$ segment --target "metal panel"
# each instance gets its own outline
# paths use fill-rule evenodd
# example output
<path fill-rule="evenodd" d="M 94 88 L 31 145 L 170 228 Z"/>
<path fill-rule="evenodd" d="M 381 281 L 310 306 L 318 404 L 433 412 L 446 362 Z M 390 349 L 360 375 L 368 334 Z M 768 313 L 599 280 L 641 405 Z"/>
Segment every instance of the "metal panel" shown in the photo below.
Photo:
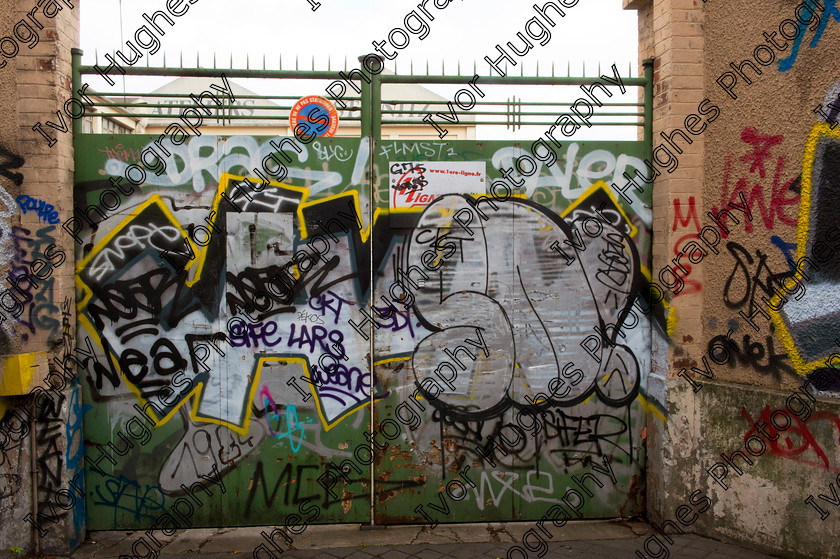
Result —
<path fill-rule="evenodd" d="M 85 424 L 88 463 L 99 462 L 87 471 L 89 529 L 145 528 L 182 507 L 186 489 L 201 481 L 212 495 L 198 489 L 194 512 L 179 525 L 208 526 L 279 524 L 298 517 L 310 522 L 367 522 L 370 517 L 370 475 L 368 467 L 350 468 L 347 487 L 337 466 L 364 442 L 370 388 L 366 340 L 347 324 L 364 293 L 370 253 L 359 236 L 368 193 L 360 179 L 367 159 L 364 143 L 356 139 L 322 140 L 306 147 L 289 180 L 301 186 L 251 179 L 255 191 L 238 192 L 239 176 L 255 177 L 252 168 L 275 150 L 267 138 L 194 136 L 181 146 L 165 144 L 173 154 L 163 175 L 149 173 L 145 184 L 126 197 L 102 177 L 122 175 L 131 161 L 119 161 L 108 148 L 120 143 L 131 152 L 143 149 L 153 137 L 132 135 L 113 137 L 90 135 L 79 138 L 76 197 L 78 206 L 97 205 L 104 192 L 116 193 L 121 205 L 103 221 L 81 231 L 76 282 L 85 295 L 79 301 L 79 345 L 94 354 L 86 362 L 85 402 L 89 407 Z M 338 370 L 324 372 L 319 360 L 329 368 L 331 354 L 345 355 Z M 328 228 L 327 242 L 313 241 L 321 222 Z M 113 208 L 113 195 L 103 199 Z"/>
<path fill-rule="evenodd" d="M 607 457 L 616 475 L 579 508 L 585 517 L 627 516 L 640 512 L 644 490 L 642 438 L 644 398 L 637 392 L 649 368 L 649 320 L 640 313 L 640 324 L 594 349 L 593 328 L 613 323 L 635 296 L 641 268 L 650 262 L 650 194 L 627 189 L 632 204 L 593 185 L 598 178 L 624 185 L 623 171 L 644 170 L 642 143 L 569 143 L 553 167 L 540 166 L 505 202 L 478 202 L 463 195 L 443 196 L 419 212 L 388 213 L 388 164 L 392 161 L 484 162 L 489 186 L 528 149 L 508 142 L 420 142 L 338 138 L 315 141 L 289 162 L 287 182 L 247 186 L 240 180 L 274 150 L 268 138 L 200 136 L 174 147 L 163 175 L 152 174 L 98 225 L 79 232 L 77 284 L 80 288 L 78 346 L 91 349 L 84 386 L 86 457 L 99 465 L 86 473 L 89 529 L 145 528 L 178 508 L 186 487 L 201 481 L 212 494 L 202 493 L 189 521 L 193 526 L 277 525 L 297 514 L 308 522 L 370 522 L 387 523 L 432 520 L 535 519 L 563 497 L 572 475 L 590 472 Z M 97 204 L 105 192 L 117 192 L 106 177 L 122 175 L 130 163 L 107 155 L 114 144 L 141 151 L 154 137 L 84 135 L 78 139 L 76 202 L 81 208 Z M 413 272 L 415 305 L 408 311 L 390 287 L 412 265 L 429 277 Z M 414 390 L 426 378 L 436 378 L 444 389 L 435 399 Z M 516 412 L 530 397 L 540 409 L 536 421 Z M 586 247 L 577 252 L 567 244 L 578 230 Z M 481 459 L 476 450 L 493 442 L 498 448 Z M 373 457 L 365 437 L 373 423 Z M 576 259 L 569 265 L 555 245 Z"/>
<path fill-rule="evenodd" d="M 391 215 L 391 235 L 375 235 L 374 254 L 379 266 L 373 304 L 380 313 L 381 328 L 376 330 L 376 376 L 387 396 L 375 403 L 375 419 L 383 438 L 395 436 L 376 464 L 376 483 L 396 480 L 418 486 L 387 495 L 375 505 L 375 523 L 537 520 L 566 497 L 584 519 L 640 515 L 644 491 L 644 397 L 638 392 L 649 370 L 650 320 L 637 310 L 637 325 L 626 311 L 636 298 L 650 246 L 650 188 L 643 194 L 627 191 L 633 205 L 617 198 L 606 183 L 624 184 L 623 172 L 643 171 L 644 148 L 638 143 L 572 143 L 557 153 L 560 164 L 548 168 L 540 162 L 530 178 L 513 171 L 516 157 L 529 156 L 528 147 L 502 142 L 382 142 L 374 155 L 380 173 L 376 188 L 378 207 L 387 208 L 389 195 L 386 170 L 396 161 L 411 169 L 433 167 L 428 161 L 487 162 L 488 193 L 511 196 L 504 201 L 457 194 L 446 195 L 413 212 Z M 595 473 L 591 496 L 580 490 L 571 476 Z M 509 169 L 511 191 L 504 190 L 498 169 Z M 605 339 L 596 333 L 607 325 L 621 326 L 623 317 L 626 323 L 621 333 L 608 326 Z M 442 158 L 427 155 L 439 144 L 444 146 Z M 593 468 L 605 470 L 607 459 L 616 479 Z M 582 503 L 566 491 L 569 487 L 584 496 Z M 418 185 L 435 180 L 427 172 Z"/>

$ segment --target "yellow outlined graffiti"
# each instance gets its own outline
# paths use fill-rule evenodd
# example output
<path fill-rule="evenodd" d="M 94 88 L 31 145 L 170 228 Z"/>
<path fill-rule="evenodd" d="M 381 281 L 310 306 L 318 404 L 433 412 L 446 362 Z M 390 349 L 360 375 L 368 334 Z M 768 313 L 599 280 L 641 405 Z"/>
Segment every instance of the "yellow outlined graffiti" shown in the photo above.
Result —
<path fill-rule="evenodd" d="M 154 194 L 138 206 L 104 237 L 93 248 L 76 266 L 75 285 L 85 293 L 77 305 L 78 318 L 83 326 L 91 335 L 99 348 L 106 353 L 99 333 L 84 313 L 93 295 L 91 289 L 80 276 L 90 263 L 108 244 L 111 240 L 127 227 L 144 211 L 151 206 L 158 206 L 172 226 L 176 227 L 185 242 L 196 256 L 185 265 L 184 270 L 193 276 L 184 283 L 190 288 L 200 280 L 210 242 L 199 248 L 191 239 L 159 194 Z M 241 435 L 248 433 L 251 414 L 249 407 L 255 393 L 261 369 L 261 365 L 255 367 L 251 376 L 247 403 L 239 424 L 222 419 L 199 415 L 198 408 L 205 386 L 204 382 L 198 380 L 188 393 L 181 396 L 180 400 L 161 418 L 156 417 L 150 406 L 145 412 L 160 424 L 166 423 L 184 403 L 192 399 L 190 417 L 194 420 L 226 426 Z M 129 388 L 143 405 L 147 401 L 135 384 L 129 380 L 113 352 L 107 352 L 106 359 L 110 359 Z M 217 212 L 223 193 L 227 192 L 231 180 L 244 180 L 245 178 L 223 172 L 213 203 L 213 210 Z M 269 181 L 268 186 L 301 194 L 301 203 L 305 200 L 309 193 L 308 189 L 277 182 Z M 261 179 L 249 178 L 260 183 Z M 212 236 L 213 227 L 208 228 Z M 198 377 L 198 372 L 192 380 Z"/>
<path fill-rule="evenodd" d="M 100 240 L 88 254 L 77 263 L 75 274 L 75 286 L 84 292 L 84 297 L 76 304 L 79 312 L 83 311 L 87 306 L 93 294 L 92 290 L 83 281 L 80 276 L 90 263 L 110 242 L 116 236 L 131 224 L 133 220 L 149 207 L 155 205 L 162 211 L 171 224 L 178 229 L 186 243 L 188 243 L 194 254 L 198 253 L 196 245 L 190 240 L 187 233 L 166 205 L 160 195 L 154 194 L 138 206 L 104 237 Z M 184 270 L 189 270 L 194 260 L 188 263 Z"/>
<path fill-rule="evenodd" d="M 223 173 L 220 177 L 220 182 L 211 207 L 211 215 L 215 215 L 218 220 L 220 205 L 224 194 L 227 194 L 231 182 L 241 182 L 246 180 L 262 183 L 262 179 Z M 301 197 L 299 207 L 305 202 L 309 194 L 309 189 L 290 185 L 284 183 L 273 181 L 268 181 L 267 185 L 280 189 L 300 193 Z M 207 248 L 210 244 L 210 239 L 213 237 L 208 237 L 208 241 L 195 261 L 196 270 L 195 277 L 191 280 L 187 282 L 187 286 L 192 286 L 197 282 L 203 269 L 206 258 Z M 210 235 L 212 235 L 213 228 L 211 226 L 210 231 Z"/>
<path fill-rule="evenodd" d="M 574 210 L 578 206 L 584 203 L 589 197 L 593 195 L 599 190 L 603 190 L 605 194 L 609 197 L 630 229 L 628 236 L 634 238 L 638 232 L 638 228 L 633 225 L 631 219 L 624 211 L 617 198 L 612 192 L 605 181 L 599 180 L 590 186 L 559 215 L 564 218 Z"/>
<path fill-rule="evenodd" d="M 161 424 L 166 423 L 185 402 L 191 401 L 190 417 L 193 421 L 223 425 L 242 435 L 248 434 L 251 416 L 250 405 L 257 390 L 263 367 L 267 362 L 301 362 L 323 427 L 327 431 L 369 403 L 369 398 L 358 402 L 333 419 L 329 419 L 317 387 L 312 380 L 312 370 L 308 358 L 290 357 L 286 354 L 257 354 L 249 380 L 246 404 L 243 409 L 243 416 L 237 422 L 203 415 L 199 411 L 200 402 L 206 388 L 204 381 L 197 381 L 188 393 L 181 395 L 179 399 L 163 418 L 156 417 L 153 410 L 147 408 L 147 413 Z M 94 293 L 82 278 L 82 273 L 98 254 L 103 251 L 110 241 L 127 227 L 144 211 L 151 206 L 157 206 L 169 223 L 177 229 L 187 245 L 196 257 L 185 264 L 184 269 L 189 275 L 184 285 L 191 287 L 201 280 L 210 245 L 209 239 L 203 246 L 199 246 L 193 241 L 159 194 L 154 194 L 138 206 L 101 240 L 93 248 L 76 266 L 76 285 L 85 293 L 79 304 L 79 316 L 82 326 L 91 333 L 98 347 L 105 353 L 104 345 L 96 329 L 84 313 Z M 350 197 L 356 213 L 364 224 L 358 191 L 343 192 L 308 202 L 309 189 L 270 181 L 267 186 L 291 192 L 300 197 L 296 210 L 300 240 L 309 238 L 303 211 L 315 206 Z M 600 188 L 612 199 L 625 221 L 631 228 L 630 237 L 635 236 L 637 232 L 604 181 L 599 181 L 593 185 L 560 215 L 566 216 Z M 223 173 L 211 206 L 217 219 L 223 195 L 229 192 L 233 183 L 248 180 L 262 182 L 259 179 Z M 107 355 L 140 403 L 147 401 L 137 386 L 129 380 L 119 363 L 118 357 L 111 351 Z M 360 239 L 367 244 L 375 224 L 387 210 L 377 206 L 374 211 L 372 220 L 360 229 Z M 374 366 L 392 361 L 404 361 L 406 356 L 375 361 Z M 208 229 L 212 236 L 214 227 Z M 193 379 L 200 376 L 197 372 Z"/>
<path fill-rule="evenodd" d="M 201 280 L 210 244 L 208 236 L 208 242 L 199 247 L 191 239 L 159 194 L 154 194 L 138 206 L 104 237 L 94 247 L 76 266 L 75 285 L 85 293 L 78 304 L 79 319 L 84 329 L 90 333 L 101 351 L 106 353 L 99 333 L 84 313 L 94 293 L 81 277 L 82 273 L 102 250 L 144 211 L 153 205 L 159 208 L 172 226 L 177 228 L 185 242 L 196 257 L 188 262 L 183 269 L 190 275 L 184 285 L 191 287 Z M 195 421 L 223 425 L 242 435 L 248 434 L 251 412 L 247 405 L 243 417 L 236 423 L 199 414 L 199 403 L 206 388 L 204 382 L 198 381 L 187 394 L 181 395 L 181 399 L 161 418 L 157 417 L 151 407 L 146 409 L 146 413 L 160 424 L 166 423 L 185 402 L 192 400 L 190 418 Z M 358 192 L 352 191 L 332 195 L 312 201 L 307 201 L 310 189 L 269 181 L 268 186 L 300 194 L 300 200 L 295 211 L 298 219 L 298 229 L 302 240 L 309 238 L 303 213 L 308 208 L 349 197 L 359 218 L 363 220 Z M 308 359 L 284 357 L 280 355 L 273 357 L 255 354 L 256 359 L 247 392 L 249 406 L 256 392 L 263 364 L 268 361 L 300 361 L 304 366 L 305 373 L 311 381 L 311 371 Z M 364 400 L 332 420 L 328 420 L 316 386 L 310 382 L 310 390 L 316 402 L 319 416 L 326 431 L 366 405 L 370 400 Z M 233 183 L 248 180 L 262 182 L 260 179 L 223 173 L 212 203 L 212 210 L 217 219 L 223 195 L 227 193 Z M 111 360 L 122 378 L 141 404 L 148 402 L 136 385 L 129 380 L 119 363 L 118 357 L 112 352 L 107 352 L 106 358 Z M 360 236 L 363 243 L 368 242 L 374 223 L 369 223 L 360 229 Z M 382 214 L 381 208 L 376 208 L 373 217 L 375 223 Z M 209 227 L 210 235 L 214 234 L 213 227 Z"/>
<path fill-rule="evenodd" d="M 352 201 L 357 215 L 362 216 L 358 192 L 359 191 L 353 190 L 332 195 L 309 202 L 302 201 L 297 211 L 298 221 L 302 240 L 308 238 L 308 233 L 303 215 L 303 210 L 325 203 L 347 197 L 352 197 Z M 383 212 L 381 208 L 377 207 L 374 212 L 373 218 L 373 222 L 364 227 L 360 231 L 360 236 L 363 243 L 367 242 L 373 225 Z"/>
<path fill-rule="evenodd" d="M 831 125 L 825 122 L 818 122 L 812 128 L 804 149 L 800 202 L 797 231 L 797 262 L 806 257 L 808 245 L 813 179 L 813 169 L 816 150 L 820 140 L 827 138 L 840 139 L 840 129 L 834 131 Z M 803 278 L 802 270 L 797 266 L 794 276 L 788 279 L 781 290 L 775 294 L 768 303 L 769 312 L 778 334 L 783 343 L 794 368 L 799 375 L 805 375 L 821 368 L 829 366 L 825 360 L 820 359 L 807 362 L 798 349 L 789 328 L 782 315 L 779 303 Z"/>
<path fill-rule="evenodd" d="M 343 412 L 338 416 L 331 420 L 327 418 L 323 402 L 316 388 L 316 384 L 312 377 L 311 370 L 308 360 L 304 360 L 304 372 L 307 378 L 307 384 L 309 384 L 310 391 L 315 399 L 316 407 L 322 425 L 327 432 L 334 427 L 344 419 L 370 404 L 370 398 L 361 400 Z M 373 382 L 369 390 L 373 391 Z"/>

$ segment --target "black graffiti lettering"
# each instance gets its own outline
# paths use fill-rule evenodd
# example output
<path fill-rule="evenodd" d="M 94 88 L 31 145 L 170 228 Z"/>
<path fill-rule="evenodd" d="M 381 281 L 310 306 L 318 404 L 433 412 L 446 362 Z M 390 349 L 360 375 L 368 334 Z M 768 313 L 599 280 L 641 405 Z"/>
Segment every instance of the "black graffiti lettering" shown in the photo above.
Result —
<path fill-rule="evenodd" d="M 285 488 L 283 499 L 283 505 L 296 505 L 305 501 L 320 498 L 319 492 L 305 497 L 300 497 L 301 486 L 306 478 L 304 474 L 305 470 L 310 469 L 318 471 L 319 467 L 313 465 L 297 464 L 296 477 L 293 477 L 293 464 L 287 463 L 277 477 L 273 489 L 269 496 L 269 483 L 265 476 L 266 472 L 262 461 L 258 461 L 256 466 L 245 507 L 245 518 L 249 517 L 260 487 L 262 487 L 263 506 L 269 509 L 273 507 L 281 487 Z M 290 493 L 293 485 L 296 488 L 293 497 Z M 277 470 L 268 470 L 272 472 Z"/>
<path fill-rule="evenodd" d="M 177 325 L 183 317 L 199 307 L 200 301 L 190 295 L 189 289 L 185 285 L 188 273 L 184 271 L 174 274 L 163 268 L 158 268 L 127 280 L 117 280 L 108 285 L 93 288 L 98 300 L 88 305 L 90 316 L 98 330 L 105 329 L 104 317 L 113 323 L 123 319 L 134 319 L 140 311 L 159 317 L 160 322 L 171 327 Z M 164 299 L 165 295 L 174 289 L 174 293 L 170 298 Z M 164 313 L 164 307 L 169 311 Z"/>
<path fill-rule="evenodd" d="M 22 167 L 25 162 L 24 158 L 9 151 L 1 145 L 0 146 L 0 169 L 0 174 L 13 182 L 17 186 L 22 185 L 24 178 L 23 174 L 19 173 L 13 173 L 9 170 Z"/>
<path fill-rule="evenodd" d="M 749 316 L 754 316 L 756 306 L 766 306 L 759 296 L 759 290 L 769 300 L 776 292 L 784 292 L 783 287 L 786 281 L 793 276 L 794 272 L 787 270 L 783 272 L 775 273 L 770 269 L 767 263 L 768 255 L 759 250 L 755 250 L 755 258 L 744 246 L 730 240 L 727 244 L 728 251 L 735 260 L 735 264 L 724 285 L 723 294 L 723 301 L 729 309 L 740 309 L 747 305 L 747 312 Z"/>
<path fill-rule="evenodd" d="M 228 271 L 226 277 L 229 290 L 226 295 L 226 301 L 229 313 L 234 316 L 241 312 L 248 313 L 257 312 L 256 320 L 264 320 L 269 317 L 277 314 L 294 311 L 292 304 L 301 287 L 299 283 L 287 273 L 288 266 L 272 265 L 264 269 L 247 267 L 238 276 Z M 260 308 L 257 304 L 257 299 L 262 299 L 267 302 Z"/>
<path fill-rule="evenodd" d="M 773 331 L 775 330 L 771 325 L 771 334 L 766 336 L 763 342 L 753 340 L 750 334 L 744 334 L 741 345 L 723 335 L 717 335 L 709 341 L 708 348 L 709 352 L 715 351 L 720 352 L 714 348 L 725 348 L 736 358 L 727 360 L 729 367 L 733 368 L 740 364 L 752 367 L 762 374 L 772 375 L 777 381 L 781 381 L 782 373 L 788 373 L 795 376 L 795 369 L 789 364 L 787 352 L 778 353 L 775 349 Z"/>
<path fill-rule="evenodd" d="M 185 370 L 188 363 L 181 355 L 179 351 L 169 339 L 161 338 L 154 342 L 151 348 L 150 354 L 152 358 L 153 374 L 161 376 L 170 376 L 179 371 Z M 149 356 L 144 352 L 133 348 L 129 348 L 123 351 L 119 359 L 120 367 L 130 381 L 140 389 L 146 389 L 164 384 L 157 378 L 149 381 L 145 380 L 149 372 Z"/>
<path fill-rule="evenodd" d="M 93 387 L 95 386 L 97 392 L 101 392 L 103 388 L 103 380 L 106 379 L 110 382 L 111 387 L 117 388 L 121 385 L 120 375 L 114 366 L 110 345 L 107 339 L 103 337 L 102 342 L 104 352 L 104 356 L 108 366 L 107 368 L 96 359 L 94 360 L 92 374 L 93 372 L 93 380 L 90 375 L 85 377 L 88 383 Z M 89 367 L 87 371 L 91 372 Z"/>

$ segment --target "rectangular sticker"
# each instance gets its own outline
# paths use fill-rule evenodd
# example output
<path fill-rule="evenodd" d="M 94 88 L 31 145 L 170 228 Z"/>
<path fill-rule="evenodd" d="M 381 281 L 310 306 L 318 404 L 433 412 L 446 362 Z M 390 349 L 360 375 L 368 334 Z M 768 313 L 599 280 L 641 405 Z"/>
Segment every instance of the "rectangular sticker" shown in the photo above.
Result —
<path fill-rule="evenodd" d="M 389 206 L 391 210 L 422 208 L 427 206 L 438 197 L 445 194 L 484 194 L 486 190 L 486 161 L 468 162 L 449 162 L 427 161 L 425 162 L 389 162 Z"/>

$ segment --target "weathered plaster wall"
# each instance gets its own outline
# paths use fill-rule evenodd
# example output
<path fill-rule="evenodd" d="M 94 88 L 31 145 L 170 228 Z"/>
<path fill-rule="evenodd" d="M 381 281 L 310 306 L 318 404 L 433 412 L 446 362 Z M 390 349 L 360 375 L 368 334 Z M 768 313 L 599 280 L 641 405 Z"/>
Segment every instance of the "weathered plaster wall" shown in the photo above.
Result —
<path fill-rule="evenodd" d="M 638 10 L 639 24 L 639 61 L 654 58 L 654 147 L 664 141 L 660 134 L 682 127 L 686 116 L 697 112 L 697 107 L 704 99 L 702 78 L 703 58 L 702 11 L 697 9 L 693 0 L 670 0 L 661 2 L 625 1 L 625 8 Z M 679 163 L 672 173 L 664 172 L 656 178 L 653 196 L 654 231 L 652 273 L 654 281 L 659 282 L 658 273 L 673 258 L 686 233 L 681 227 L 675 227 L 674 198 L 700 199 L 703 173 L 702 157 L 704 144 L 704 136 L 695 136 L 692 144 L 680 146 L 684 154 L 678 154 Z M 702 293 L 695 288 L 703 282 L 702 266 L 691 266 L 692 284 L 671 301 L 669 340 L 660 335 L 653 335 L 648 393 L 668 402 L 666 395 L 670 387 L 681 380 L 674 380 L 684 355 L 701 351 L 701 340 L 697 333 L 701 326 Z M 693 440 L 697 434 L 692 432 L 695 426 L 689 423 L 680 425 L 670 420 L 663 422 L 655 414 L 648 414 L 646 449 L 654 455 L 647 463 L 647 512 L 650 520 L 659 520 L 666 507 L 670 488 L 681 483 L 682 473 L 674 467 L 685 448 L 671 444 L 672 439 Z"/>
<path fill-rule="evenodd" d="M 39 122 L 60 122 L 56 115 L 70 95 L 70 49 L 79 42 L 79 2 L 48 2 L 34 14 L 43 29 L 31 25 L 38 35 L 38 43 L 31 48 L 18 39 L 19 52 L 12 58 L 3 58 L 7 65 L 0 70 L 0 128 L 0 168 L 7 168 L 0 176 L 0 298 L 2 318 L 0 325 L 0 537 L 5 555 L 10 547 L 35 550 L 34 528 L 24 520 L 33 511 L 32 500 L 37 491 L 38 511 L 56 522 L 40 520 L 45 529 L 40 548 L 45 553 L 70 552 L 84 537 L 84 499 L 82 494 L 71 507 L 69 499 L 59 501 L 68 507 L 57 506 L 59 494 L 82 466 L 80 389 L 61 377 L 55 359 L 71 350 L 74 325 L 73 249 L 54 219 L 25 208 L 27 197 L 55 206 L 61 219 L 72 205 L 73 154 L 70 119 L 63 115 L 69 132 L 63 133 L 46 128 L 57 140 L 52 147 L 31 127 Z M 15 26 L 38 4 L 33 0 L 1 0 L 0 5 L 0 36 L 13 36 Z M 43 278 L 30 283 L 23 276 L 31 273 L 34 261 L 45 258 L 45 251 L 57 256 L 62 250 L 65 257 L 60 265 L 38 270 Z M 34 408 L 23 394 L 52 387 L 51 396 L 38 399 Z M 21 290 L 12 289 L 9 277 L 18 280 Z M 5 53 L 11 52 L 12 42 L 4 39 Z M 17 35 L 27 37 L 27 31 L 21 25 Z M 34 438 L 35 473 L 31 470 Z M 54 17 L 45 17 L 42 10 L 48 10 Z M 72 366 L 66 374 L 73 377 Z"/>
<path fill-rule="evenodd" d="M 703 213 L 720 209 L 742 193 L 753 219 L 744 219 L 742 211 L 733 212 L 741 223 L 731 225 L 725 248 L 704 270 L 703 339 L 708 345 L 732 330 L 730 348 L 738 355 L 726 366 L 715 368 L 716 379 L 752 386 L 698 392 L 706 416 L 698 416 L 705 436 L 698 444 L 701 473 L 717 454 L 739 447 L 760 415 L 769 421 L 769 411 L 785 407 L 783 399 L 801 385 L 806 368 L 797 365 L 794 353 L 768 318 L 771 314 L 766 301 L 795 275 L 790 259 L 798 259 L 809 229 L 816 230 L 817 221 L 803 222 L 810 208 L 802 208 L 808 176 L 826 178 L 822 190 L 838 182 L 828 169 L 805 165 L 808 138 L 820 118 L 814 111 L 840 77 L 835 61 L 840 51 L 840 21 L 830 11 L 820 10 L 797 40 L 778 37 L 783 19 L 797 21 L 797 3 L 788 1 L 753 2 L 739 1 L 705 5 L 706 64 L 704 84 L 707 95 L 719 101 L 722 116 L 709 131 L 704 163 L 705 175 Z M 803 501 L 810 495 L 832 495 L 829 486 L 838 472 L 837 436 L 838 424 L 836 393 L 826 392 L 812 415 L 783 433 L 767 432 L 781 440 L 767 442 L 769 450 L 726 491 L 715 484 L 714 522 L 705 518 L 709 533 L 757 542 L 801 556 L 824 557 L 836 552 L 837 529 L 831 518 L 821 522 L 819 513 Z M 784 306 L 815 310 L 815 327 L 827 332 L 837 327 L 838 285 L 822 280 L 806 262 L 801 283 L 805 290 L 801 302 L 790 301 Z M 817 234 L 834 250 L 840 249 L 840 237 L 826 238 L 827 218 L 837 224 L 838 196 L 824 194 L 818 202 L 831 210 Z M 751 85 L 740 75 L 730 97 L 718 82 L 730 83 L 726 71 L 738 76 L 729 63 L 739 66 L 748 58 L 762 74 L 745 65 L 743 70 Z M 818 340 L 823 358 L 840 348 L 840 342 L 827 335 Z M 837 260 L 830 259 L 820 264 L 829 275 L 837 274 Z M 777 48 L 766 41 L 763 33 L 776 33 Z M 800 21 L 809 22 L 808 10 L 799 10 Z M 794 25 L 784 24 L 783 30 L 793 35 Z M 836 507 L 816 499 L 830 510 Z"/>
<path fill-rule="evenodd" d="M 777 32 L 783 19 L 794 19 L 796 3 L 788 1 L 758 2 L 734 1 L 723 4 L 707 3 L 705 32 L 707 36 L 705 86 L 708 95 L 719 101 L 721 116 L 709 131 L 704 166 L 706 174 L 702 212 L 719 209 L 743 193 L 753 216 L 751 221 L 745 220 L 741 211 L 733 212 L 741 223 L 733 226 L 720 255 L 712 255 L 715 265 L 706 267 L 704 287 L 704 341 L 731 330 L 742 355 L 737 367 L 723 367 L 718 378 L 759 386 L 788 389 L 801 382 L 782 340 L 762 315 L 754 319 L 761 330 L 755 331 L 739 313 L 750 314 L 768 310 L 761 296 L 767 297 L 792 274 L 784 252 L 795 255 L 800 207 L 800 181 L 808 137 L 819 118 L 813 109 L 824 101 L 831 85 L 840 79 L 840 71 L 834 62 L 840 53 L 840 22 L 826 15 L 824 32 L 812 48 L 817 31 L 807 29 L 791 68 L 782 72 L 778 61 L 791 54 L 794 42 L 781 38 L 781 44 L 790 43 L 782 52 L 769 46 L 778 58 L 766 67 L 754 62 L 753 53 L 758 45 L 768 46 L 762 33 Z M 748 86 L 742 77 L 733 89 L 734 100 L 716 82 L 724 72 L 733 72 L 730 63 L 738 65 L 747 58 L 762 72 L 759 76 L 745 66 L 746 75 L 754 82 Z M 829 207 L 840 208 L 840 199 L 823 200 Z M 759 57 L 769 56 L 767 49 L 760 49 Z M 810 301 L 815 293 L 808 293 L 803 297 Z M 826 267 L 833 268 L 836 262 L 827 262 Z M 805 282 L 806 291 L 813 282 Z M 702 224 L 710 222 L 706 215 Z"/>
<path fill-rule="evenodd" d="M 837 553 L 835 524 L 804 500 L 810 498 L 828 514 L 837 509 L 818 495 L 832 499 L 838 484 L 838 404 L 830 382 L 819 384 L 826 391 L 803 395 L 800 387 L 840 346 L 836 314 L 838 261 L 831 251 L 840 249 L 840 238 L 829 231 L 838 222 L 834 139 L 814 109 L 837 97 L 837 58 L 840 47 L 840 12 L 819 10 L 820 18 L 806 24 L 798 39 L 779 38 L 779 24 L 787 18 L 795 21 L 798 3 L 787 1 L 651 1 L 625 2 L 626 7 L 639 10 L 640 59 L 658 56 L 655 96 L 654 147 L 663 140 L 660 134 L 683 126 L 680 120 L 695 110 L 692 83 L 721 113 L 690 146 L 680 137 L 675 142 L 680 147 L 700 148 L 700 169 L 681 182 L 675 173 L 658 177 L 654 191 L 654 268 L 670 265 L 678 252 L 699 262 L 680 272 L 685 285 L 672 297 L 671 332 L 667 361 L 667 422 L 648 420 L 648 517 L 657 524 L 675 520 L 681 506 L 708 496 L 711 506 L 689 527 L 680 528 L 798 557 L 827 557 Z M 742 202 L 742 193 L 752 220 L 736 209 L 715 252 L 686 249 L 705 225 L 720 229 L 709 214 Z M 806 262 L 796 276 L 797 246 L 812 255 L 815 238 L 827 244 L 817 248 L 819 271 Z M 767 306 L 786 283 L 791 294 L 802 293 L 800 301 L 788 301 L 775 316 Z M 720 454 L 744 449 L 749 440 L 752 466 L 737 458 L 743 477 Z M 717 81 L 727 71 L 738 78 L 733 99 Z M 729 469 L 726 490 L 706 470 L 722 476 L 720 461 Z M 746 78 L 732 68 L 748 58 L 762 74 L 745 67 Z M 795 322 L 788 344 L 778 327 Z M 753 424 L 776 419 L 764 435 Z M 796 25 L 786 24 L 785 31 L 793 36 Z M 705 379 L 697 370 L 713 374 L 714 380 Z M 809 14 L 800 10 L 801 20 L 807 23 Z M 804 203 L 810 186 L 811 204 Z M 789 397 L 800 388 L 799 399 Z"/>

